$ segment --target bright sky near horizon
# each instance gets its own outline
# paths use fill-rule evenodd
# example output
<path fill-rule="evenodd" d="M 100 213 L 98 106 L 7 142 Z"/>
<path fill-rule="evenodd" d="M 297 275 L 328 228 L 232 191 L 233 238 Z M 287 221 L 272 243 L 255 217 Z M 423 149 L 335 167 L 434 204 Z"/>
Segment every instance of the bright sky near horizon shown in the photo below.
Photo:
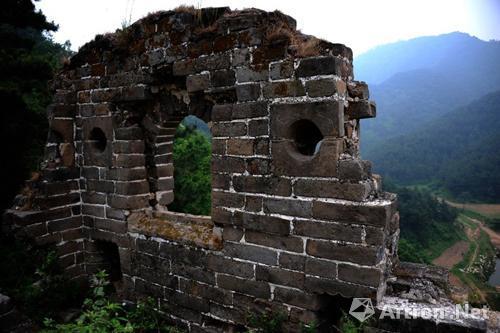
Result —
<path fill-rule="evenodd" d="M 254 7 L 270 11 L 277 9 L 295 18 L 299 28 L 305 33 L 331 41 L 345 44 L 353 49 L 356 56 L 378 45 L 404 40 L 420 36 L 435 35 L 456 31 L 465 32 L 485 40 L 495 39 L 500 41 L 500 0 L 328 0 L 324 1 L 316 0 L 194 0 L 66 0 L 42 0 L 36 3 L 48 18 L 59 25 L 59 31 L 54 34 L 55 40 L 59 42 L 70 41 L 74 50 L 93 39 L 96 34 L 111 32 L 121 27 L 123 21 L 130 19 L 134 22 L 151 12 L 172 9 L 181 4 L 191 5 L 199 7 L 229 6 L 233 9 Z"/>

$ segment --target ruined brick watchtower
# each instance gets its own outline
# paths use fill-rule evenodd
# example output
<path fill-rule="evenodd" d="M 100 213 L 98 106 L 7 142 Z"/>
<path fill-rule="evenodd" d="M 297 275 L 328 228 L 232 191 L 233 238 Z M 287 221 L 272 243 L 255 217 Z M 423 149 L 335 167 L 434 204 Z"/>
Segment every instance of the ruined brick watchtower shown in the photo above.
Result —
<path fill-rule="evenodd" d="M 113 278 L 122 282 L 126 298 L 150 295 L 165 303 L 172 318 L 194 332 L 214 325 L 221 327 L 245 325 L 247 312 L 270 309 L 288 314 L 288 330 L 298 330 L 301 324 L 317 320 L 330 297 L 369 297 L 378 301 L 384 295 L 387 277 L 397 259 L 396 251 L 399 231 L 395 197 L 381 191 L 378 177 L 371 174 L 369 162 L 359 159 L 359 119 L 375 116 L 375 104 L 369 101 L 367 85 L 353 80 L 351 50 L 343 45 L 330 43 L 295 31 L 295 21 L 286 15 L 255 10 L 231 11 L 226 7 L 197 10 L 186 9 L 152 14 L 122 31 L 100 37 L 82 47 L 53 82 L 54 100 L 48 111 L 50 131 L 45 158 L 39 177 L 30 181 L 28 189 L 6 216 L 14 229 L 23 231 L 39 243 L 57 245 L 61 263 L 70 277 L 83 279 L 104 267 L 113 267 Z M 192 216 L 167 210 L 174 197 L 172 142 L 178 123 L 187 115 L 195 115 L 209 123 L 212 133 L 212 216 Z"/>

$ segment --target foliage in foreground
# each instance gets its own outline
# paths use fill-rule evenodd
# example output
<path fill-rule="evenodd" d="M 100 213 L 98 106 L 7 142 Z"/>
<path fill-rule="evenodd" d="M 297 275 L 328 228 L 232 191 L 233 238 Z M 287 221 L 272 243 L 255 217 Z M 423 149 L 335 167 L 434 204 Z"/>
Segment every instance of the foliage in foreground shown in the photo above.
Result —
<path fill-rule="evenodd" d="M 365 325 L 366 327 L 366 322 L 360 322 L 356 320 L 355 320 L 350 316 L 347 313 L 343 312 L 343 314 L 340 320 L 340 326 L 338 329 L 339 332 L 346 333 L 359 333 L 363 332 Z"/>
<path fill-rule="evenodd" d="M 20 311 L 29 316 L 34 322 L 41 322 L 45 316 L 55 316 L 62 310 L 80 305 L 84 291 L 74 283 L 65 278 L 57 264 L 57 257 L 56 252 L 46 248 L 40 248 L 14 238 L 3 235 L 0 238 L 0 292 L 4 293 L 11 297 Z"/>
<path fill-rule="evenodd" d="M 174 333 L 181 332 L 177 328 L 167 325 L 157 308 L 153 300 L 149 299 L 129 308 L 122 304 L 111 301 L 108 297 L 106 292 L 110 283 L 108 279 L 108 275 L 104 270 L 96 274 L 92 280 L 92 298 L 89 298 L 84 301 L 83 312 L 74 323 L 58 324 L 53 320 L 46 318 L 45 323 L 46 328 L 41 333 L 123 333 L 140 332 Z"/>
<path fill-rule="evenodd" d="M 248 322 L 249 326 L 255 329 L 248 331 L 252 333 L 254 332 L 269 333 L 278 333 L 283 331 L 283 324 L 287 317 L 285 313 L 275 313 L 267 312 L 259 315 L 251 314 L 248 317 Z"/>
<path fill-rule="evenodd" d="M 183 332 L 178 329 L 169 325 L 156 303 L 150 298 L 135 305 L 119 303 L 111 300 L 108 292 L 112 289 L 108 278 L 108 274 L 103 271 L 95 275 L 91 282 L 91 296 L 84 301 L 82 306 L 82 290 L 63 277 L 57 265 L 56 255 L 54 251 L 32 247 L 28 244 L 2 236 L 0 241 L 2 245 L 0 253 L 0 266 L 3 274 L 0 274 L 0 291 L 12 296 L 19 310 L 39 324 L 46 318 L 43 322 L 45 327 L 41 333 L 112 333 L 139 332 L 174 333 Z M 266 313 L 261 315 L 248 315 L 249 325 L 253 328 L 248 332 L 278 333 L 287 331 L 282 327 L 287 315 Z M 82 309 L 78 318 L 70 323 L 59 323 L 61 313 L 70 308 L 80 308 L 81 305 Z M 315 322 L 302 324 L 301 333 L 312 333 L 317 331 L 317 326 Z M 348 321 L 343 320 L 340 327 L 351 327 Z"/>

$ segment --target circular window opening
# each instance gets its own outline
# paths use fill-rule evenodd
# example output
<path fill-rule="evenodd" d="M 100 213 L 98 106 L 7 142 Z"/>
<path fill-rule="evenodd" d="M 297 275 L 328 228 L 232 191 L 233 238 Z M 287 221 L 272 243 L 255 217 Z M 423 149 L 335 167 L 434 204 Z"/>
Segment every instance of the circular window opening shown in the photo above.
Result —
<path fill-rule="evenodd" d="M 319 145 L 323 137 L 318 127 L 312 122 L 308 120 L 299 120 L 292 125 L 291 131 L 292 137 L 294 141 L 295 146 L 298 152 L 304 155 L 313 156 L 319 149 Z"/>
<path fill-rule="evenodd" d="M 93 148 L 99 152 L 103 152 L 106 148 L 107 143 L 107 139 L 103 131 L 99 128 L 93 128 L 90 133 L 90 141 Z"/>

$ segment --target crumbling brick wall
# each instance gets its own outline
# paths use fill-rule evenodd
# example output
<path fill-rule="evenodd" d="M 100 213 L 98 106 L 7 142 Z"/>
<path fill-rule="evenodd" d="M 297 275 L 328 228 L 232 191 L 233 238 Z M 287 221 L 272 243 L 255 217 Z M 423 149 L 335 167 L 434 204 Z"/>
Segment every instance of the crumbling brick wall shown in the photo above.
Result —
<path fill-rule="evenodd" d="M 13 229 L 32 237 L 40 244 L 55 244 L 59 250 L 60 262 L 70 277 L 82 279 L 106 266 L 106 254 L 99 242 L 108 242 L 117 248 L 121 280 L 127 299 L 150 295 L 162 301 L 172 318 L 196 332 L 212 325 L 245 325 L 248 312 L 270 309 L 287 314 L 287 330 L 299 330 L 301 323 L 317 320 L 328 296 L 381 298 L 393 263 L 397 260 L 396 250 L 399 231 L 395 197 L 380 190 L 380 178 L 371 174 L 370 163 L 359 158 L 359 119 L 375 116 L 375 104 L 369 101 L 367 84 L 353 80 L 351 50 L 343 45 L 326 42 L 296 31 L 294 19 L 280 13 L 255 10 L 231 11 L 227 8 L 187 9 L 152 14 L 120 32 L 99 37 L 82 47 L 53 82 L 54 100 L 48 111 L 50 130 L 44 163 L 37 177 L 32 179 L 5 218 Z M 186 115 L 195 115 L 210 123 L 212 134 L 212 216 L 194 216 L 167 211 L 174 197 L 172 148 L 175 129 Z"/>

